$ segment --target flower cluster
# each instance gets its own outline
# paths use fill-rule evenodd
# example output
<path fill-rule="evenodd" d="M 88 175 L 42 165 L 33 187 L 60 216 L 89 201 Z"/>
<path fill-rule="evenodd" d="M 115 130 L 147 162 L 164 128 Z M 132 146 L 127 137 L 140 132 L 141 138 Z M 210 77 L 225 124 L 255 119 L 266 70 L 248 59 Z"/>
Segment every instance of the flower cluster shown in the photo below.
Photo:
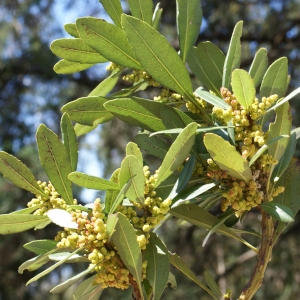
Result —
<path fill-rule="evenodd" d="M 122 79 L 129 82 L 134 83 L 138 82 L 142 80 L 147 81 L 148 85 L 156 87 L 161 86 L 161 84 L 156 81 L 146 72 L 142 70 L 134 69 L 131 74 L 124 75 Z"/>
<path fill-rule="evenodd" d="M 161 92 L 160 93 L 157 97 L 154 97 L 154 101 L 165 103 L 178 103 L 178 107 L 179 105 L 180 107 L 183 102 L 183 98 L 180 94 L 172 92 L 172 91 L 166 88 L 162 88 Z"/>
<path fill-rule="evenodd" d="M 200 109 L 195 106 L 192 102 L 188 101 L 187 103 L 186 101 L 186 107 L 188 110 L 189 111 L 195 114 L 201 114 L 201 113 Z M 200 107 L 205 108 L 210 108 L 210 104 L 209 104 L 204 100 L 199 97 L 195 97 L 195 99 L 199 105 Z"/>

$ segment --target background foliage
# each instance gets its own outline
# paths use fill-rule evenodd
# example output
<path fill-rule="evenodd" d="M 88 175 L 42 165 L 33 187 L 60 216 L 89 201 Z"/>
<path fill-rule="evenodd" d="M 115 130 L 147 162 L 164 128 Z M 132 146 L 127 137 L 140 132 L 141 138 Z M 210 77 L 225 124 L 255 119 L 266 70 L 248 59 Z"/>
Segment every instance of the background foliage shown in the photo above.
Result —
<path fill-rule="evenodd" d="M 88 71 L 68 76 L 57 76 L 52 69 L 57 59 L 48 48 L 52 40 L 63 36 L 63 24 L 81 16 L 89 15 L 104 18 L 101 6 L 96 0 L 88 0 L 83 7 L 81 1 L 63 1 L 63 5 L 51 0 L 19 0 L 11 1 L 5 0 L 0 2 L 0 49 L 1 53 L 0 72 L 0 149 L 15 155 L 25 163 L 40 180 L 46 177 L 36 163 L 37 153 L 34 142 L 36 128 L 42 122 L 58 133 L 60 114 L 59 108 L 69 101 L 85 95 L 97 85 L 105 76 L 105 70 L 95 67 Z M 197 42 L 209 40 L 216 44 L 223 50 L 227 50 L 228 44 L 233 28 L 237 21 L 244 19 L 242 43 L 243 47 L 242 68 L 247 68 L 257 49 L 264 46 L 268 49 L 269 63 L 284 55 L 289 58 L 289 73 L 292 77 L 289 93 L 299 85 L 300 71 L 300 22 L 299 11 L 300 1 L 293 0 L 285 1 L 225 1 L 202 0 L 204 19 L 202 29 Z M 240 256 L 245 250 L 244 246 L 219 236 L 213 236 L 203 249 L 201 245 L 205 232 L 189 224 L 170 220 L 162 230 L 171 251 L 176 251 L 188 264 L 196 274 L 202 274 L 204 269 L 217 269 L 218 281 L 222 288 L 228 284 L 240 290 L 249 276 L 246 265 L 255 263 L 249 252 Z M 25 282 L 35 274 L 25 273 L 21 275 L 17 273 L 18 266 L 32 255 L 27 251 L 23 251 L 22 246 L 26 241 L 39 238 L 40 231 L 30 231 L 10 236 L 0 236 L 1 278 L 5 279 L 0 282 L 0 299 L 63 299 L 69 299 L 68 295 L 49 295 L 48 290 L 64 278 L 72 271 L 71 267 L 62 269 L 37 284 L 25 288 Z M 297 268 L 300 262 L 298 251 L 300 244 L 297 234 L 300 226 L 299 217 L 280 239 L 285 241 L 274 248 L 273 259 L 266 274 L 265 283 L 256 296 L 258 300 L 263 295 L 268 299 L 296 299 L 300 297 L 300 272 Z M 102 139 L 95 137 L 91 142 L 85 139 L 81 139 L 81 152 L 86 153 L 86 148 L 98 147 L 97 155 L 105 176 L 109 176 L 111 172 L 120 161 L 126 144 L 137 130 L 119 121 L 115 120 L 102 126 L 98 132 Z M 0 181 L 0 213 L 6 213 L 17 209 L 17 205 L 25 205 L 31 196 L 17 189 L 1 176 Z M 180 47 L 176 38 L 175 17 L 175 1 L 164 0 L 160 4 L 164 9 L 161 31 L 175 47 Z M 195 284 L 186 281 L 177 274 L 178 290 L 166 290 L 163 299 L 187 297 L 194 299 L 205 299 Z M 290 103 L 293 107 L 294 125 L 298 127 L 300 122 L 296 117 L 299 107 L 296 99 Z M 114 292 L 106 290 L 107 299 L 117 297 Z M 84 202 L 84 195 L 78 191 L 78 199 Z M 48 230 L 49 238 L 54 236 L 50 226 Z M 285 263 L 286 271 L 281 270 L 282 259 Z M 127 84 L 119 81 L 118 89 Z M 127 298 L 123 293 L 118 298 Z M 267 287 L 272 281 L 272 289 Z M 201 84 L 195 81 L 195 86 Z M 250 216 L 247 221 L 251 222 Z"/>

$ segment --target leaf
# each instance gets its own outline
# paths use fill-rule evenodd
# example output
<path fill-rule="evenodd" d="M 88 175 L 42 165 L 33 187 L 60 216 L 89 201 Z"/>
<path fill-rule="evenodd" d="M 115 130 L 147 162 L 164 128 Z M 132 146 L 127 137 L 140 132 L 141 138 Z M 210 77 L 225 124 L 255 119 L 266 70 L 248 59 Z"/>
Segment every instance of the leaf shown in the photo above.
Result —
<path fill-rule="evenodd" d="M 163 159 L 165 156 L 169 148 L 169 145 L 157 137 L 155 136 L 149 136 L 149 133 L 143 132 L 138 134 L 135 138 L 136 142 L 140 148 L 144 150 L 150 154 L 161 159 Z"/>
<path fill-rule="evenodd" d="M 43 204 L 40 204 L 35 206 L 22 209 L 9 213 L 11 214 L 30 214 L 39 208 L 43 206 Z"/>
<path fill-rule="evenodd" d="M 76 21 L 76 25 L 81 38 L 84 42 L 108 60 L 121 65 L 125 67 L 137 69 L 142 69 L 139 63 L 136 59 L 134 55 L 131 47 L 122 29 L 101 19 L 98 19 L 90 17 L 85 17 L 83 18 L 78 18 Z"/>
<path fill-rule="evenodd" d="M 184 128 L 186 125 L 182 119 L 178 114 L 172 107 L 166 106 L 162 106 L 161 109 L 161 118 L 166 128 L 170 129 L 177 128 Z M 190 121 L 193 122 L 193 120 Z"/>
<path fill-rule="evenodd" d="M 117 26 L 120 28 L 121 28 L 121 22 L 122 8 L 120 0 L 99 0 L 99 1 L 103 6 L 105 10 L 106 13 L 108 14 L 115 24 Z"/>
<path fill-rule="evenodd" d="M 153 1 L 151 0 L 128 0 L 128 3 L 130 7 L 130 11 L 131 11 L 133 17 L 137 18 L 151 25 L 152 23 L 152 17 L 153 5 Z"/>
<path fill-rule="evenodd" d="M 143 166 L 143 157 L 140 149 L 137 144 L 133 143 L 134 142 L 129 142 L 126 146 L 126 156 L 132 155 L 136 157 L 140 164 Z"/>
<path fill-rule="evenodd" d="M 95 97 L 83 97 L 68 103 L 64 105 L 60 110 L 64 113 L 68 113 L 69 117 L 74 121 L 83 125 L 87 125 L 92 126 L 95 120 L 101 120 L 101 122 L 105 122 L 113 118 L 113 115 L 105 109 L 104 105 L 107 101 L 107 99 L 102 97 Z"/>
<path fill-rule="evenodd" d="M 76 300 L 98 300 L 102 293 L 104 289 L 99 284 L 97 285 L 94 284 L 97 274 L 85 280 L 78 286 L 73 295 L 73 299 Z"/>
<path fill-rule="evenodd" d="M 188 267 L 180 257 L 175 253 L 173 254 L 169 252 L 169 259 L 170 263 L 180 271 L 186 276 L 197 284 L 215 299 L 218 299 L 211 290 L 204 285 L 197 277 Z"/>
<path fill-rule="evenodd" d="M 211 133 L 207 133 L 204 137 L 204 143 L 208 151 L 212 158 L 215 162 L 221 169 L 226 171 L 229 175 L 238 180 L 242 180 L 247 183 L 252 180 L 252 175 L 251 170 L 248 164 L 237 151 L 235 147 L 231 145 L 221 137 L 215 134 Z"/>
<path fill-rule="evenodd" d="M 249 73 L 252 78 L 254 82 L 255 87 L 257 87 L 261 82 L 266 71 L 268 66 L 268 62 L 267 51 L 265 48 L 260 48 L 256 53 L 249 70 Z"/>
<path fill-rule="evenodd" d="M 54 294 L 63 292 L 78 281 L 90 273 L 95 267 L 94 265 L 90 265 L 85 271 L 81 272 L 64 282 L 52 288 L 50 292 Z"/>
<path fill-rule="evenodd" d="M 68 157 L 68 161 L 70 161 L 71 165 L 71 171 L 75 171 L 77 167 L 78 157 L 78 143 L 73 125 L 67 113 L 64 113 L 62 117 L 60 127 L 61 127 L 62 135 L 63 142 L 67 152 Z"/>
<path fill-rule="evenodd" d="M 262 81 L 260 89 L 260 98 L 264 97 L 268 97 L 271 95 L 277 94 L 279 99 L 282 97 L 286 86 L 286 79 L 288 75 L 288 61 L 286 57 L 282 57 L 271 64 L 265 74 Z"/>
<path fill-rule="evenodd" d="M 0 234 L 9 234 L 21 232 L 28 230 L 45 221 L 48 220 L 48 216 L 42 216 L 27 214 L 3 214 L 1 215 L 0 216 Z"/>
<path fill-rule="evenodd" d="M 221 50 L 217 46 L 210 42 L 203 42 L 198 44 L 197 48 L 195 47 L 192 48 L 187 59 L 189 66 L 192 71 L 196 76 L 208 89 L 213 91 L 217 96 L 221 97 L 220 90 L 222 83 L 222 75 L 225 58 L 225 56 Z"/>
<path fill-rule="evenodd" d="M 143 69 L 157 81 L 166 87 L 177 92 L 177 93 L 191 97 L 192 93 L 192 87 L 190 78 L 184 64 L 178 55 L 176 51 L 165 38 L 161 35 L 152 27 L 148 24 L 130 16 L 122 15 L 122 25 L 133 50 Z"/>
<path fill-rule="evenodd" d="M 288 207 L 282 204 L 273 202 L 264 202 L 259 205 L 262 209 L 274 218 L 282 222 L 293 222 L 294 220 L 294 215 L 291 209 Z"/>
<path fill-rule="evenodd" d="M 89 175 L 79 172 L 73 172 L 69 174 L 68 178 L 74 183 L 82 187 L 89 188 L 87 189 L 104 190 L 114 190 L 119 191 L 120 189 L 119 185 L 115 183 L 105 179 L 94 176 Z"/>
<path fill-rule="evenodd" d="M 202 13 L 201 0 L 188 0 L 190 1 L 182 0 L 176 0 L 177 14 L 177 18 L 176 18 L 178 37 L 179 35 L 180 56 L 185 63 L 189 54 L 189 53 L 197 39 L 199 34 L 202 21 Z"/>
<path fill-rule="evenodd" d="M 72 36 L 76 38 L 79 38 L 79 36 L 76 25 L 75 23 L 68 23 L 64 25 L 64 27 L 65 31 L 71 35 Z"/>
<path fill-rule="evenodd" d="M 84 254 L 75 254 L 70 257 L 69 254 L 69 252 L 60 252 L 56 253 L 49 255 L 49 259 L 52 261 L 60 261 L 64 259 L 68 256 L 68 259 L 64 262 L 69 263 L 76 263 L 85 262 L 90 263 L 89 259 L 85 256 L 82 255 Z"/>
<path fill-rule="evenodd" d="M 147 270 L 146 277 L 149 281 L 152 287 L 152 294 L 153 300 L 159 300 L 167 284 L 169 276 L 169 265 L 168 252 L 166 247 L 164 243 L 160 240 L 156 234 L 151 232 L 149 242 L 147 245 L 144 255 L 144 259 L 148 262 L 147 266 Z"/>
<path fill-rule="evenodd" d="M 27 168 L 28 167 L 15 157 L 3 151 L 0 151 L 0 171 L 3 175 L 5 177 L 17 186 L 30 192 L 37 195 L 42 195 L 40 196 L 49 198 L 43 191 L 37 182 L 34 176 L 31 171 Z"/>
<path fill-rule="evenodd" d="M 111 207 L 113 203 L 117 197 L 119 193 L 118 191 L 114 190 L 107 190 L 105 200 L 105 205 L 104 209 L 105 213 L 107 213 L 109 212 Z M 109 181 L 118 185 L 119 187 L 119 176 L 120 168 L 119 168 L 114 171 L 109 180 Z"/>
<path fill-rule="evenodd" d="M 71 213 L 67 212 L 66 210 L 60 209 L 50 209 L 47 213 L 48 218 L 54 223 L 59 226 L 62 227 L 73 229 L 77 229 L 78 228 L 78 224 L 74 221 L 73 222 Z"/>
<path fill-rule="evenodd" d="M 187 157 L 191 150 L 194 144 L 195 139 L 195 135 L 197 127 L 197 123 L 194 122 L 188 125 L 187 125 L 185 129 L 179 134 L 171 146 L 166 155 L 162 163 L 155 183 L 155 187 L 159 186 L 162 182 L 168 178 L 183 162 Z"/>
<path fill-rule="evenodd" d="M 218 285 L 215 281 L 211 274 L 207 271 L 205 271 L 204 274 L 204 278 L 207 284 L 217 299 L 218 299 L 223 296 Z"/>
<path fill-rule="evenodd" d="M 168 282 L 167 286 L 172 288 L 173 289 L 177 289 L 177 284 L 176 279 L 173 273 L 171 272 L 169 272 Z"/>
<path fill-rule="evenodd" d="M 224 109 L 230 108 L 230 106 L 222 99 L 206 91 L 203 91 L 202 88 L 199 88 L 195 90 L 195 95 L 199 97 L 209 103 L 213 105 L 213 106 L 217 106 Z"/>
<path fill-rule="evenodd" d="M 144 204 L 144 199 L 145 179 L 142 165 L 136 157 L 132 155 L 128 155 L 123 159 L 119 176 L 120 187 L 124 185 L 128 182 L 128 180 L 132 179 L 131 186 L 126 190 L 125 196 L 129 198 L 130 201 L 136 202 L 142 205 Z"/>
<path fill-rule="evenodd" d="M 160 3 L 157 3 L 156 7 L 155 7 L 152 19 L 152 24 L 153 28 L 158 29 L 160 22 L 163 9 L 159 7 L 160 5 Z"/>
<path fill-rule="evenodd" d="M 39 126 L 36 134 L 39 156 L 41 164 L 45 170 L 51 182 L 57 191 L 66 202 L 68 204 L 73 204 L 72 187 L 71 182 L 68 178 L 68 174 L 71 173 L 71 166 L 66 149 L 59 139 L 57 135 L 43 124 Z"/>
<path fill-rule="evenodd" d="M 97 128 L 98 125 L 106 122 L 110 120 L 111 119 L 101 118 L 94 121 L 92 126 L 84 125 L 77 123 L 75 124 L 74 128 L 76 135 L 76 136 L 80 136 L 88 133 L 89 132 L 90 132 L 96 128 Z"/>
<path fill-rule="evenodd" d="M 142 255 L 141 250 L 137 241 L 137 237 L 134 229 L 128 219 L 124 215 L 117 213 L 118 222 L 115 227 L 115 230 L 111 238 L 123 262 L 127 268 L 134 278 L 140 291 L 140 295 L 143 295 L 141 283 L 142 281 Z"/>
<path fill-rule="evenodd" d="M 54 65 L 53 70 L 58 74 L 67 74 L 76 73 L 87 69 L 93 66 L 95 64 L 84 64 L 77 62 L 73 62 L 62 59 Z"/>
<path fill-rule="evenodd" d="M 107 62 L 107 59 L 102 56 L 97 52 L 87 45 L 79 38 L 63 38 L 55 40 L 50 44 L 50 48 L 53 53 L 57 56 L 68 61 L 77 62 L 84 64 L 93 64 Z"/>
<path fill-rule="evenodd" d="M 232 72 L 232 79 L 231 84 L 234 94 L 236 97 L 238 102 L 247 110 L 251 105 L 254 102 L 256 91 L 254 83 L 249 73 L 241 69 L 237 69 Z"/>
<path fill-rule="evenodd" d="M 234 69 L 238 68 L 240 64 L 241 50 L 241 46 L 240 39 L 242 35 L 243 23 L 243 21 L 239 21 L 236 25 L 233 31 L 233 33 L 230 42 L 228 51 L 225 60 L 223 69 L 222 86 L 222 87 L 229 88 L 230 81 L 231 77 L 231 74 Z"/>
<path fill-rule="evenodd" d="M 28 243 L 24 244 L 24 248 L 38 255 L 41 255 L 50 251 L 51 250 L 55 249 L 57 245 L 57 242 L 53 240 L 35 240 Z"/>
<path fill-rule="evenodd" d="M 162 103 L 156 102 L 149 100 L 138 98 L 119 98 L 119 99 L 106 102 L 104 106 L 107 110 L 113 114 L 121 120 L 132 125 L 141 127 L 147 130 L 152 131 L 157 131 L 161 130 L 166 129 L 160 118 L 160 110 L 163 105 Z"/>

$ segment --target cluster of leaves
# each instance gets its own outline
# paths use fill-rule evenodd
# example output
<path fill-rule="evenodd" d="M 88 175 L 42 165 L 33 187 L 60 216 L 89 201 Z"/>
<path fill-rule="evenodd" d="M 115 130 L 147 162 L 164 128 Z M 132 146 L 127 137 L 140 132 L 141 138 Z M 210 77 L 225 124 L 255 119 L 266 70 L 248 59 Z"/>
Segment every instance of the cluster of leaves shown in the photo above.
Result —
<path fill-rule="evenodd" d="M 170 253 L 154 231 L 172 215 L 209 231 L 203 243 L 215 232 L 235 239 L 257 252 L 256 248 L 240 237 L 239 233 L 260 234 L 231 227 L 252 208 L 257 207 L 274 218 L 274 239 L 276 240 L 288 222 L 292 221 L 300 206 L 293 185 L 299 171 L 293 158 L 299 128 L 291 130 L 291 116 L 288 101 L 300 92 L 300 88 L 285 97 L 289 81 L 287 60 L 284 56 L 268 66 L 266 49 L 261 49 L 256 53 L 249 71 L 240 70 L 242 22 L 236 24 L 226 56 L 215 44 L 204 42 L 194 47 L 200 29 L 202 13 L 200 0 L 177 0 L 177 26 L 180 49 L 179 54 L 158 31 L 162 11 L 158 6 L 153 10 L 152 0 L 136 1 L 128 0 L 132 16 L 123 14 L 120 1 L 99 0 L 115 24 L 91 17 L 78 18 L 75 24 L 65 24 L 65 30 L 74 37 L 56 40 L 51 45 L 52 52 L 62 58 L 53 68 L 59 74 L 79 72 L 99 63 L 111 62 L 112 73 L 85 97 L 73 101 L 63 106 L 61 124 L 62 140 L 43 124 L 39 127 L 36 134 L 40 161 L 50 180 L 49 186 L 38 182 L 28 168 L 16 158 L 4 152 L 0 152 L 0 170 L 12 183 L 36 195 L 27 208 L 0 217 L 0 234 L 20 232 L 31 228 L 42 229 L 52 222 L 64 228 L 53 241 L 41 240 L 28 243 L 24 247 L 38 255 L 20 266 L 19 272 L 35 270 L 51 260 L 57 262 L 33 278 L 28 283 L 35 281 L 63 263 L 72 262 L 90 264 L 86 270 L 52 289 L 53 293 L 61 292 L 92 272 L 97 273 L 83 281 L 74 292 L 74 299 L 97 299 L 106 286 L 125 288 L 132 286 L 134 299 L 159 299 L 167 285 L 176 286 L 174 275 L 168 270 L 171 263 L 217 300 L 222 295 L 211 275 L 205 272 L 206 286 L 192 273 L 178 255 Z M 109 180 L 77 172 L 78 149 L 77 138 L 115 117 L 141 129 L 134 142 L 128 143 L 125 158 Z M 106 196 L 100 209 L 97 202 L 84 206 L 78 205 L 72 194 L 72 183 L 87 188 L 106 191 Z M 141 149 L 161 160 L 160 168 L 151 177 Z M 159 92 L 163 91 L 165 99 L 158 97 L 154 100 L 137 97 L 136 92 L 154 86 Z M 118 80 L 123 77 L 134 82 L 130 88 L 112 92 Z M 205 85 L 194 90 L 186 62 L 192 73 Z M 216 217 L 208 210 L 221 204 L 225 213 Z M 122 284 L 117 286 L 118 274 L 112 275 L 111 268 L 122 270 Z M 97 281 L 97 275 L 107 274 L 105 283 Z M 264 130 L 275 115 L 275 121 Z M 124 284 L 124 273 L 128 280 L 128 285 Z M 99 222 L 104 226 L 102 231 L 98 228 Z M 230 225 L 224 223 L 230 217 Z"/>

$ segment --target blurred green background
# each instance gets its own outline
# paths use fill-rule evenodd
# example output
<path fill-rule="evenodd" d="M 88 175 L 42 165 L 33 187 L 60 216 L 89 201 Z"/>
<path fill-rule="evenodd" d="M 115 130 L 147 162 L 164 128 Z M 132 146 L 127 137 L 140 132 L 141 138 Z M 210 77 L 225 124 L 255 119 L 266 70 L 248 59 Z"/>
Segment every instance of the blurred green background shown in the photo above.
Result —
<path fill-rule="evenodd" d="M 104 65 L 98 65 L 84 72 L 68 75 L 58 75 L 54 73 L 53 66 L 58 60 L 49 49 L 50 42 L 55 39 L 69 36 L 63 29 L 63 24 L 74 22 L 77 17 L 90 16 L 108 19 L 98 0 L 0 0 L 0 150 L 6 151 L 18 157 L 30 168 L 38 179 L 46 181 L 46 175 L 39 165 L 35 139 L 35 131 L 41 122 L 59 134 L 60 107 L 70 101 L 86 95 L 107 75 Z M 288 93 L 300 86 L 300 0 L 229 0 L 225 1 L 202 0 L 203 20 L 197 43 L 203 41 L 212 41 L 226 53 L 233 28 L 237 21 L 244 20 L 244 27 L 242 41 L 242 68 L 248 69 L 258 48 L 265 47 L 268 51 L 269 63 L 283 56 L 288 56 L 291 81 Z M 236 298 L 249 277 L 251 270 L 255 263 L 255 257 L 245 246 L 222 236 L 213 235 L 203 249 L 201 245 L 206 232 L 190 224 L 173 219 L 169 221 L 161 228 L 159 233 L 171 251 L 179 254 L 202 281 L 203 271 L 208 269 L 214 276 L 223 291 L 228 287 L 233 290 Z M 17 273 L 18 265 L 34 256 L 21 245 L 35 239 L 53 238 L 57 229 L 55 226 L 48 226 L 45 231 L 30 231 L 9 236 L 0 236 L 0 300 L 8 300 L 71 299 L 72 287 L 63 295 L 50 295 L 49 289 L 72 276 L 72 273 L 84 269 L 84 265 L 69 265 L 58 269 L 38 282 L 25 287 L 26 282 L 37 273 L 25 271 L 23 275 Z M 300 220 L 298 215 L 295 222 L 288 227 L 275 247 L 272 260 L 266 273 L 264 284 L 254 299 L 289 300 L 300 299 Z M 117 119 L 101 126 L 92 134 L 80 138 L 80 153 L 79 170 L 94 175 L 109 176 L 122 160 L 126 143 L 133 139 L 138 129 L 128 126 Z M 7 213 L 24 207 L 31 198 L 30 194 L 13 186 L 0 175 L 0 213 Z M 178 285 L 177 290 L 167 289 L 161 299 L 210 299 L 198 286 L 174 270 Z M 161 6 L 164 10 L 160 30 L 177 50 L 178 48 L 175 20 L 176 12 L 175 0 L 161 0 Z M 103 294 L 103 299 L 131 299 L 130 291 L 106 290 Z M 75 192 L 78 200 L 82 202 L 89 202 L 102 195 L 77 188 Z M 299 97 L 291 101 L 294 127 L 300 126 L 299 109 Z M 249 213 L 243 225 L 259 226 L 259 219 L 256 211 Z M 122 1 L 123 11 L 128 12 L 127 1 Z M 126 82 L 119 81 L 117 89 L 126 87 Z M 144 92 L 142 97 L 153 98 L 152 90 L 148 94 Z M 258 245 L 259 241 L 253 237 L 251 243 Z M 195 87 L 202 84 L 194 80 Z M 296 156 L 300 155 L 298 146 Z"/>

